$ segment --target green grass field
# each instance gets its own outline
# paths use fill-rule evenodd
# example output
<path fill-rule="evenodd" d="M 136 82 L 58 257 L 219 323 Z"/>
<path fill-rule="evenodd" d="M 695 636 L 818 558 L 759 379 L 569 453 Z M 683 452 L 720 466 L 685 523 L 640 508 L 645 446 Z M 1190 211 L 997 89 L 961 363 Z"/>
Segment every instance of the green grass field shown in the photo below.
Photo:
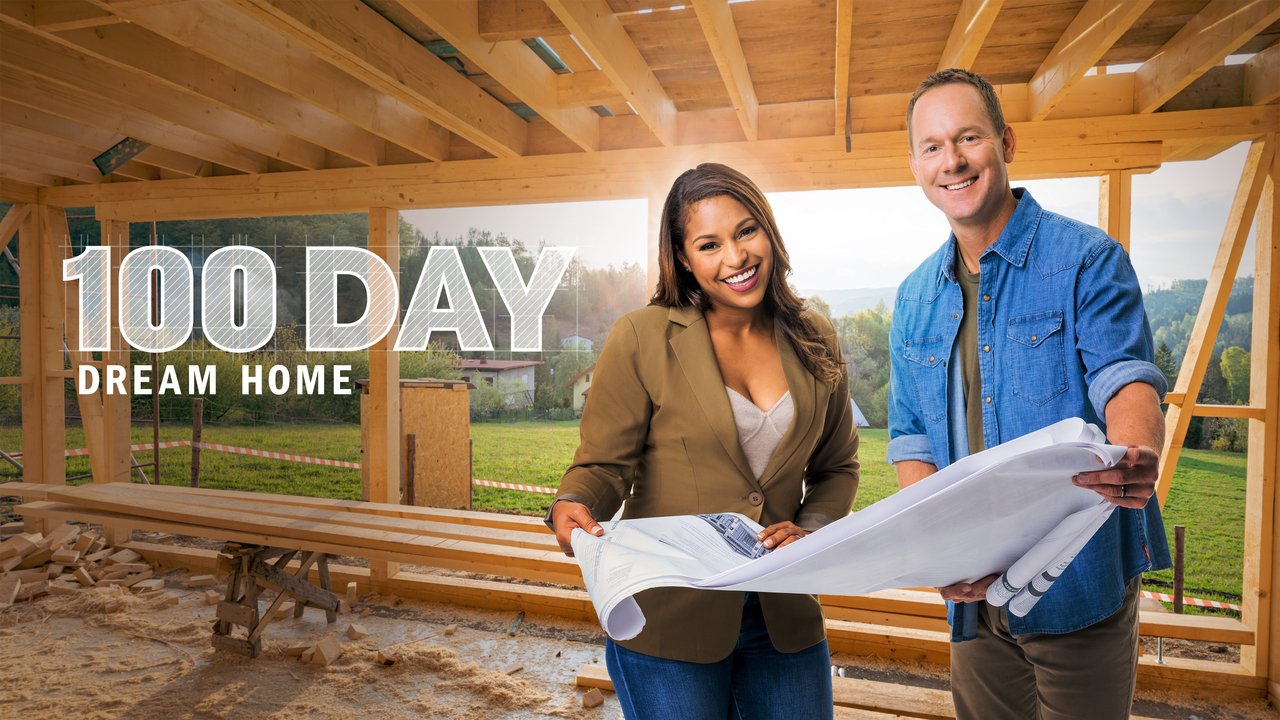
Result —
<path fill-rule="evenodd" d="M 1171 547 L 1175 523 L 1187 527 L 1185 575 L 1189 595 L 1214 599 L 1238 598 L 1241 593 L 1245 483 L 1245 458 L 1243 454 L 1197 450 L 1184 450 L 1164 516 Z M 556 422 L 476 423 L 472 425 L 474 474 L 476 478 L 552 487 L 556 486 L 578 443 L 577 421 Z M 360 498 L 360 471 L 206 451 L 202 453 L 202 486 L 354 499 Z M 348 423 L 256 426 L 206 426 L 203 441 L 347 461 L 359 461 L 359 427 Z M 854 509 L 860 509 L 892 493 L 898 487 L 891 467 L 884 461 L 887 438 L 886 430 L 861 430 L 862 479 Z M 475 487 L 474 504 L 477 508 L 538 515 L 544 514 L 551 496 L 516 491 Z M 165 484 L 189 484 L 191 457 L 189 448 L 162 450 L 161 481 Z M 19 428 L 0 428 L 0 449 L 14 453 L 21 443 Z M 190 428 L 179 426 L 162 427 L 161 441 L 190 439 Z M 18 470 L 0 461 L 0 482 L 21 479 Z M 87 459 L 69 458 L 68 474 L 88 472 Z M 83 433 L 71 428 L 67 438 L 67 447 L 84 447 Z M 150 426 L 134 427 L 134 443 L 150 442 Z M 1151 572 L 1148 579 L 1170 582 L 1172 571 Z M 149 450 L 135 456 L 140 463 L 150 461 Z"/>

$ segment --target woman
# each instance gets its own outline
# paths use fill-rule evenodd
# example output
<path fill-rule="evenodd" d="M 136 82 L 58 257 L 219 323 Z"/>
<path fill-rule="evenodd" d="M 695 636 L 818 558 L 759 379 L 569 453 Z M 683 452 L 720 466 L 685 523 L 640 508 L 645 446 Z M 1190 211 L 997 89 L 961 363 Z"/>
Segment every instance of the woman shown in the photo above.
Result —
<path fill-rule="evenodd" d="M 581 424 L 581 443 L 548 516 L 561 547 L 571 555 L 570 536 L 575 527 L 601 535 L 596 519 L 611 518 L 625 499 L 624 518 L 737 511 L 767 527 L 759 536 L 766 547 L 781 547 L 850 512 L 858 480 L 857 437 L 834 329 L 828 320 L 807 310 L 785 281 L 791 267 L 771 210 L 761 191 L 741 173 L 720 164 L 703 164 L 677 178 L 664 204 L 659 249 L 660 279 L 650 306 L 626 315 L 615 325 L 603 349 Z M 787 717 L 794 719 L 832 717 L 829 659 L 820 606 L 813 596 L 658 588 L 636 595 L 647 625 L 634 640 L 607 644 L 605 661 L 627 718 Z"/>

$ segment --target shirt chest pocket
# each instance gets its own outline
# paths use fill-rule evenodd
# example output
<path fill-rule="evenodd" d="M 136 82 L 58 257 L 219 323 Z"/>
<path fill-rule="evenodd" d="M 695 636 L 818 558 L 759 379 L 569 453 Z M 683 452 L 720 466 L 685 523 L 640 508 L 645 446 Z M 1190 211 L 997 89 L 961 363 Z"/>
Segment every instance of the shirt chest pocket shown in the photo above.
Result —
<path fill-rule="evenodd" d="M 911 374 L 910 382 L 914 388 L 921 413 L 928 422 L 936 422 L 946 417 L 946 360 L 950 350 L 942 335 L 904 340 L 903 357 L 908 361 L 907 366 Z"/>
<path fill-rule="evenodd" d="M 1005 372 L 1011 383 L 1014 395 L 1038 405 L 1043 405 L 1067 390 L 1064 350 L 1063 313 L 1059 311 L 1044 311 L 1012 318 L 1007 323 L 1008 342 L 1005 354 Z"/>

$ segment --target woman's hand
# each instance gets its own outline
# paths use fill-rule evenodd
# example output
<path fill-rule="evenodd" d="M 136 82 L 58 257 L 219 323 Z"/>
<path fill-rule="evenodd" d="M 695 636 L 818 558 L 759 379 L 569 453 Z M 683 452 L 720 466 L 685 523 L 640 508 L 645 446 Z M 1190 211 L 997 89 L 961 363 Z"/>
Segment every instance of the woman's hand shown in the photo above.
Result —
<path fill-rule="evenodd" d="M 567 500 L 561 500 L 554 503 L 551 516 L 557 542 L 566 556 L 573 557 L 574 553 L 570 541 L 573 529 L 580 528 L 596 536 L 603 535 L 603 529 L 592 516 L 589 509 L 583 504 Z"/>
<path fill-rule="evenodd" d="M 766 549 L 780 548 L 793 542 L 799 538 L 806 536 L 809 532 L 797 526 L 792 521 L 783 521 L 767 527 L 758 534 L 758 538 Z"/>

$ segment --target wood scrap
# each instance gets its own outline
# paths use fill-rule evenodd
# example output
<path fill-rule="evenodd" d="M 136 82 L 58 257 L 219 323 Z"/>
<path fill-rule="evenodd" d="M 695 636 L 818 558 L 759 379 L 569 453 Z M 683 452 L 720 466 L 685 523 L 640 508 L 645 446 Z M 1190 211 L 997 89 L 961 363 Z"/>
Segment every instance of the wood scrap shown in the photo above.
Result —
<path fill-rule="evenodd" d="M 327 666 L 336 660 L 342 654 L 342 647 L 334 635 L 326 635 L 321 641 L 316 644 L 310 661 L 311 664 L 323 667 Z"/>
<path fill-rule="evenodd" d="M 507 666 L 502 672 L 507 675 L 513 675 L 517 673 L 522 671 L 524 667 L 522 663 L 517 662 Z"/>
<path fill-rule="evenodd" d="M 46 548 L 39 549 L 27 556 L 19 563 L 15 567 L 20 570 L 33 568 L 43 566 L 51 560 L 53 552 L 51 549 Z"/>
<path fill-rule="evenodd" d="M 80 552 L 74 549 L 67 548 L 63 548 L 52 553 L 51 558 L 53 562 L 64 564 L 73 564 L 79 560 L 80 556 Z"/>
<path fill-rule="evenodd" d="M 346 631 L 346 635 L 351 639 L 360 639 L 366 637 L 371 633 L 363 626 L 355 623 L 349 625 Z"/>
<path fill-rule="evenodd" d="M 49 590 L 49 580 L 41 580 L 29 583 L 22 583 L 18 590 L 16 600 L 31 600 L 41 595 L 48 594 Z"/>
<path fill-rule="evenodd" d="M 214 575 L 206 574 L 191 576 L 187 581 L 188 587 L 195 588 L 217 585 L 217 579 Z"/>
<path fill-rule="evenodd" d="M 583 708 L 594 708 L 600 706 L 604 701 L 603 695 L 599 689 L 595 688 L 591 688 L 582 695 L 581 701 Z"/>
<path fill-rule="evenodd" d="M 133 550 L 128 549 L 124 549 L 110 555 L 106 559 L 107 565 L 118 564 L 135 563 L 141 560 L 141 556 Z"/>
<path fill-rule="evenodd" d="M 398 661 L 398 657 L 390 649 L 386 650 L 380 650 L 375 653 L 375 662 L 384 666 L 392 666 Z"/>
<path fill-rule="evenodd" d="M 131 587 L 136 591 L 144 592 L 162 590 L 165 588 L 165 581 L 160 578 L 153 578 L 149 579 L 141 579 L 133 583 Z"/>
<path fill-rule="evenodd" d="M 206 590 L 204 596 L 206 604 L 211 605 L 215 605 L 223 600 L 223 593 L 217 590 L 209 589 L 211 590 Z"/>
<path fill-rule="evenodd" d="M 132 574 L 124 578 L 124 587 L 133 587 L 144 582 L 150 582 L 154 573 L 150 568 L 142 573 Z M 163 579 L 155 579 L 160 581 L 162 588 L 164 583 Z"/>
<path fill-rule="evenodd" d="M 0 580 L 0 609 L 6 608 L 12 605 L 16 599 L 21 583 L 17 578 L 7 577 Z"/>

